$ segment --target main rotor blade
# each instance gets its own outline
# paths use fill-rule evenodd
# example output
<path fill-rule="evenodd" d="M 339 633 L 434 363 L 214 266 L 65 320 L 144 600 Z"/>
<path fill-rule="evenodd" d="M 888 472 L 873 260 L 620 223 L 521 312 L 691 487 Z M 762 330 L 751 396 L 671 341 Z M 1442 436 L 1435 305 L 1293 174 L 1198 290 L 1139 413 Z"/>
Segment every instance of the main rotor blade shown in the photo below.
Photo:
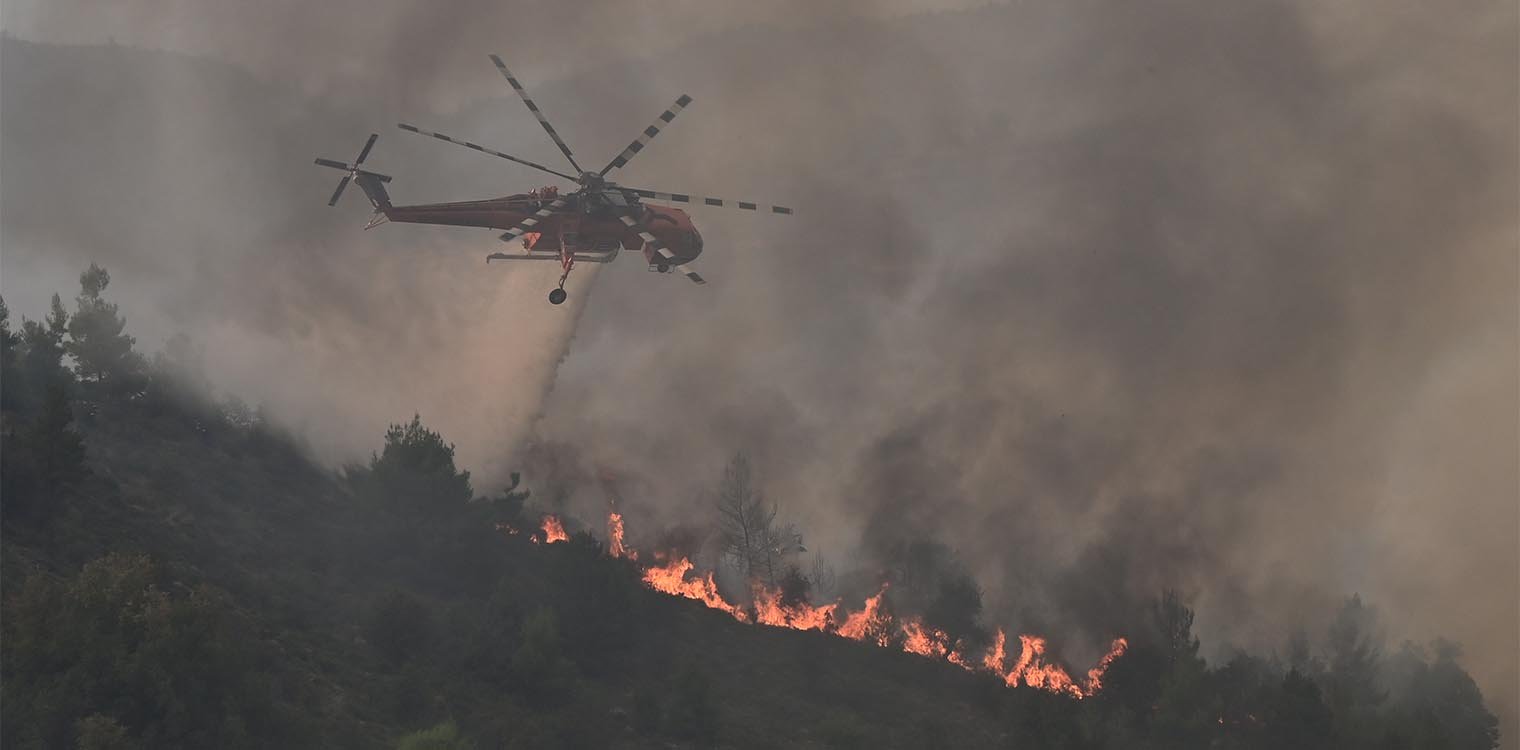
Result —
<path fill-rule="evenodd" d="M 529 98 L 521 85 L 509 71 L 502 60 L 496 54 L 491 54 L 490 58 L 517 94 L 524 102 L 575 169 L 578 174 L 585 171 L 576 163 L 570 150 L 533 101 Z"/>
<path fill-rule="evenodd" d="M 504 242 L 512 242 L 533 228 L 555 211 L 564 206 L 566 202 L 564 198 L 560 198 L 553 201 L 522 221 L 517 225 L 501 235 L 500 239 Z"/>
<path fill-rule="evenodd" d="M 350 171 L 352 168 L 348 164 L 332 160 L 321 158 L 316 158 L 315 161 L 316 164 L 346 171 Z"/>
<path fill-rule="evenodd" d="M 627 147 L 611 162 L 600 171 L 599 175 L 605 176 L 611 169 L 623 167 L 633 156 L 641 151 L 649 141 L 659 133 L 663 125 L 668 124 L 693 100 L 683 93 L 671 107 L 663 112 L 652 125 L 645 129 L 642 134 Z"/>
<path fill-rule="evenodd" d="M 349 183 L 352 175 L 345 175 L 342 179 L 333 193 L 328 204 L 330 207 L 335 206 L 344 190 Z"/>
<path fill-rule="evenodd" d="M 760 211 L 764 210 L 770 213 L 789 215 L 794 213 L 792 208 L 775 205 L 764 205 L 743 201 L 736 201 L 685 194 L 670 193 L 625 187 L 621 189 L 632 191 L 642 197 L 669 202 L 695 204 L 720 207 L 727 206 L 735 207 L 743 210 Z"/>
<path fill-rule="evenodd" d="M 652 233 L 648 231 L 647 227 L 627 213 L 619 213 L 619 219 L 626 226 L 634 230 L 644 242 L 650 244 L 659 255 L 672 262 L 672 267 L 684 274 L 692 281 L 700 285 L 707 283 L 699 274 L 685 265 L 674 263 L 675 255 Z"/>
<path fill-rule="evenodd" d="M 457 139 L 440 133 L 426 130 L 404 123 L 398 123 L 398 127 L 404 130 L 422 135 L 430 136 L 436 139 L 463 146 L 484 153 L 492 155 L 537 169 L 557 176 L 578 184 L 578 178 L 557 171 L 540 164 L 487 148 L 471 142 Z"/>
<path fill-rule="evenodd" d="M 378 134 L 371 134 L 354 163 L 355 168 L 363 162 L 378 138 Z"/>

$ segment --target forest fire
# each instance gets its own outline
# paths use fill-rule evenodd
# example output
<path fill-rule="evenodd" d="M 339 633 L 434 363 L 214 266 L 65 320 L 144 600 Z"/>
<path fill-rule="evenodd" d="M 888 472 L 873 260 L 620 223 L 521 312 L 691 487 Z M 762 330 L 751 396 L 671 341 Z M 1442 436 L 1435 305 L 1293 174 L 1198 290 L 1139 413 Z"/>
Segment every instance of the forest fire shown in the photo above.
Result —
<path fill-rule="evenodd" d="M 722 610 L 742 621 L 748 621 L 747 616 L 737 607 L 726 602 L 719 593 L 712 573 L 688 581 L 685 576 L 694 566 L 687 558 L 683 557 L 658 567 L 650 567 L 644 571 L 643 580 L 652 589 L 671 595 L 694 599 L 702 602 L 711 608 Z"/>
<path fill-rule="evenodd" d="M 543 535 L 544 543 L 551 544 L 558 542 L 563 542 L 568 540 L 568 536 L 559 517 L 551 514 L 544 517 L 541 524 L 541 528 Z M 538 541 L 535 537 L 534 542 Z"/>
<path fill-rule="evenodd" d="M 818 631 L 955 664 L 967 670 L 994 673 L 1010 687 L 1025 686 L 1079 698 L 1089 697 L 1102 689 L 1102 678 L 1114 660 L 1124 653 L 1128 644 L 1122 637 L 1113 641 L 1109 650 L 1079 683 L 1062 666 L 1046 661 L 1046 639 L 1030 635 L 1019 635 L 1019 653 L 1009 667 L 1008 636 L 1000 627 L 985 653 L 968 653 L 968 648 L 945 632 L 925 624 L 917 618 L 895 616 L 887 605 L 888 585 L 863 602 L 860 610 L 847 612 L 841 602 L 818 606 L 794 596 L 789 598 L 779 589 L 756 581 L 752 586 L 749 606 L 729 602 L 719 591 L 713 571 L 694 575 L 695 566 L 689 558 L 655 552 L 655 561 L 642 570 L 642 581 L 649 588 L 668 595 L 696 600 L 741 622 L 806 631 Z M 620 513 L 610 512 L 607 520 L 609 556 L 638 561 L 637 551 L 625 543 L 625 521 Z M 562 522 L 557 515 L 545 515 L 540 530 L 529 537 L 535 543 L 555 543 L 569 540 Z M 510 534 L 516 530 L 500 524 Z"/>
<path fill-rule="evenodd" d="M 624 523 L 621 514 L 612 511 L 608 517 L 608 536 L 609 540 L 608 551 L 611 556 L 617 558 L 626 558 L 632 560 L 638 560 L 636 551 L 624 545 Z"/>
<path fill-rule="evenodd" d="M 832 604 L 821 607 L 815 607 L 805 602 L 783 602 L 779 591 L 757 584 L 752 590 L 755 621 L 761 624 L 800 630 L 826 630 L 832 625 L 834 613 L 839 605 Z"/>
<path fill-rule="evenodd" d="M 1125 638 L 1114 639 L 1108 652 L 1087 672 L 1085 681 L 1077 683 L 1061 665 L 1045 662 L 1046 640 L 1037 636 L 1019 635 L 1020 653 L 1011 668 L 1006 666 L 1007 635 L 998 628 L 992 645 L 981 657 L 965 653 L 960 643 L 954 643 L 945 632 L 929 627 L 916 618 L 897 618 L 884 608 L 887 586 L 864 602 L 861 610 L 844 614 L 841 602 L 818 606 L 802 601 L 787 601 L 780 590 L 756 582 L 752 589 L 752 602 L 749 608 L 725 600 L 719 591 L 712 572 L 687 578 L 695 567 L 688 557 L 672 557 L 661 564 L 645 568 L 642 577 L 645 584 L 658 592 L 698 600 L 743 622 L 800 630 L 815 630 L 949 662 L 971 671 L 985 671 L 998 675 L 1010 688 L 1021 685 L 1085 699 L 1102 688 L 1102 678 L 1112 662 L 1128 648 Z M 623 546 L 621 516 L 615 513 L 609 519 L 609 530 L 617 529 L 609 547 L 613 555 L 633 557 L 630 550 Z M 667 559 L 657 552 L 656 559 Z"/>

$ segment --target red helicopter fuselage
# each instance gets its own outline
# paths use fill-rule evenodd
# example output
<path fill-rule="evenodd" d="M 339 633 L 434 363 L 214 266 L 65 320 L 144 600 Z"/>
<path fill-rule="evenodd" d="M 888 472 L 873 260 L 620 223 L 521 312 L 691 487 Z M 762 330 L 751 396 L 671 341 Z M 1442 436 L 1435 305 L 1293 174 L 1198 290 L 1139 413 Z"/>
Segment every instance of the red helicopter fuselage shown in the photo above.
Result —
<path fill-rule="evenodd" d="M 637 204 L 632 210 L 641 214 L 641 221 L 675 256 L 672 260 L 661 257 L 611 211 L 584 212 L 574 200 L 568 205 L 542 219 L 523 240 L 534 251 L 561 251 L 563 242 L 572 253 L 606 253 L 619 246 L 628 249 L 641 249 L 650 265 L 686 263 L 701 255 L 703 240 L 685 211 L 671 207 Z M 551 196 L 515 194 L 499 198 L 431 204 L 379 206 L 379 210 L 392 222 L 400 222 L 502 229 L 514 228 L 549 203 Z"/>

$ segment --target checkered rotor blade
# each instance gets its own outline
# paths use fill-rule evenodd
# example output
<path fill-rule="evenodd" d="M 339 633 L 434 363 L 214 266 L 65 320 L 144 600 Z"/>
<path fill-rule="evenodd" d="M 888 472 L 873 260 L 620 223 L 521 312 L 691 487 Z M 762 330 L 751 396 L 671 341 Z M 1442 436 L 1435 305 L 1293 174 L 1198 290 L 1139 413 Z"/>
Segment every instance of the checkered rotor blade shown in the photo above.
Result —
<path fill-rule="evenodd" d="M 670 108 L 666 110 L 613 160 L 598 173 L 604 177 L 611 169 L 623 167 L 633 156 L 642 151 L 649 141 L 659 134 L 663 126 L 668 124 L 693 100 L 683 93 Z"/>
<path fill-rule="evenodd" d="M 736 201 L 717 198 L 648 190 L 636 188 L 621 188 L 645 198 L 669 202 L 721 207 L 734 207 L 739 209 L 776 214 L 790 215 L 794 213 L 792 208 L 775 205 L 767 205 L 744 201 Z"/>
<path fill-rule="evenodd" d="M 637 233 L 641 240 L 653 247 L 657 254 L 671 262 L 671 267 L 680 272 L 696 284 L 707 284 L 704 278 L 686 265 L 673 262 L 676 256 L 644 225 L 629 213 L 625 212 L 619 214 L 619 219 L 623 224 Z"/>
<path fill-rule="evenodd" d="M 489 57 L 517 94 L 523 101 L 571 164 L 578 173 L 585 172 L 574 159 L 571 151 L 537 106 L 527 94 L 522 86 L 507 68 L 501 58 L 493 54 Z"/>
<path fill-rule="evenodd" d="M 495 156 L 546 172 L 568 180 L 574 183 L 579 183 L 578 178 L 559 172 L 537 163 L 487 148 L 469 141 L 454 138 L 444 134 L 426 130 L 404 123 L 398 123 L 398 127 L 403 130 L 427 136 L 443 141 L 466 147 L 479 152 Z"/>
<path fill-rule="evenodd" d="M 501 235 L 500 239 L 504 242 L 512 242 L 531 230 L 555 211 L 566 205 L 566 200 L 561 198 L 553 201 L 522 221 L 517 225 Z"/>

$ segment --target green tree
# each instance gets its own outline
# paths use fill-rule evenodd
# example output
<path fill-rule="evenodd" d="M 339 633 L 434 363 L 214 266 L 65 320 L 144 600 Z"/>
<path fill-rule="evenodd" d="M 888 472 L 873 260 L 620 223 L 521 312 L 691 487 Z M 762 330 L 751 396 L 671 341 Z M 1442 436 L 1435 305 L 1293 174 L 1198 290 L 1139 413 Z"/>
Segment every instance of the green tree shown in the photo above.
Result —
<path fill-rule="evenodd" d="M 1205 745 L 1210 723 L 1216 722 L 1220 707 L 1209 683 L 1205 662 L 1197 656 L 1201 641 L 1191 632 L 1195 613 L 1184 604 L 1178 591 L 1167 589 L 1151 607 L 1151 623 L 1163 661 L 1159 695 L 1156 701 L 1152 724 L 1155 736 L 1170 746 L 1191 747 Z"/>
<path fill-rule="evenodd" d="M 1379 685 L 1382 654 L 1375 610 L 1364 604 L 1357 594 L 1347 598 L 1328 629 L 1327 657 L 1323 679 L 1326 700 L 1336 720 L 1336 732 L 1342 743 L 1368 745 L 1384 733 L 1379 709 L 1387 695 Z"/>
<path fill-rule="evenodd" d="M 47 518 L 55 507 L 62 491 L 85 474 L 85 450 L 82 438 L 73 428 L 73 408 L 66 381 L 59 379 L 48 383 L 47 393 L 39 411 L 30 421 L 13 427 L 7 424 L 4 450 L 0 452 L 0 513 L 9 520 Z"/>
<path fill-rule="evenodd" d="M 1324 701 L 1319 687 L 1310 679 L 1291 668 L 1284 678 L 1271 705 L 1266 728 L 1271 747 L 1298 748 L 1305 750 L 1317 750 L 1331 747 L 1333 738 L 1333 718 L 1331 710 Z"/>
<path fill-rule="evenodd" d="M 789 566 L 778 584 L 780 604 L 786 607 L 796 608 L 809 603 L 809 598 L 811 582 L 796 566 Z"/>
<path fill-rule="evenodd" d="M 1194 619 L 1194 612 L 1184 604 L 1178 591 L 1167 588 L 1152 606 L 1152 623 L 1160 638 L 1159 644 L 1170 666 L 1174 668 L 1181 664 L 1196 661 L 1201 642 L 1191 631 Z"/>
<path fill-rule="evenodd" d="M 1400 740 L 1408 747 L 1451 748 L 1455 750 L 1491 750 L 1499 745 L 1498 719 L 1484 706 L 1481 694 L 1473 680 L 1456 662 L 1461 653 L 1455 644 L 1438 640 L 1433 646 L 1435 656 L 1433 662 L 1425 649 L 1408 644 L 1389 659 L 1385 670 L 1390 688 L 1390 700 L 1382 723 L 1386 734 L 1383 743 L 1391 746 Z"/>
<path fill-rule="evenodd" d="M 397 745 L 397 750 L 473 750 L 475 744 L 461 736 L 458 726 L 454 721 L 450 720 L 427 729 L 411 733 L 401 738 Z"/>
<path fill-rule="evenodd" d="M 924 613 L 924 620 L 926 624 L 947 634 L 951 644 L 957 645 L 962 653 L 970 654 L 978 652 L 987 641 L 987 634 L 979 620 L 982 609 L 982 591 L 970 574 L 960 570 L 947 573 L 941 580 L 933 597 Z"/>
<path fill-rule="evenodd" d="M 21 402 L 19 396 L 20 377 L 19 362 L 22 339 L 21 334 L 11 331 L 8 306 L 0 296 L 0 412 L 13 412 L 18 410 Z"/>
<path fill-rule="evenodd" d="M 77 312 L 66 322 L 69 339 L 65 348 L 75 361 L 80 378 L 87 382 L 104 384 L 114 395 L 127 395 L 138 392 L 146 382 L 144 358 L 134 350 L 135 338 L 124 333 L 126 321 L 120 314 L 117 305 L 108 301 L 102 296 L 110 281 L 110 274 L 94 263 L 80 276 L 81 292 L 76 298 Z"/>
<path fill-rule="evenodd" d="M 421 423 L 420 415 L 416 415 L 408 424 L 392 424 L 388 430 L 382 452 L 371 457 L 367 477 L 374 493 L 400 508 L 412 510 L 443 507 L 462 507 L 473 498 L 469 471 L 458 471 L 454 461 L 455 447 L 444 441 L 440 434 L 427 428 Z"/>
<path fill-rule="evenodd" d="M 521 482 L 520 472 L 511 472 L 508 486 L 504 488 L 500 495 L 492 496 L 487 507 L 492 524 L 506 524 L 521 530 L 522 520 L 521 516 L 523 508 L 531 493 L 529 489 L 519 489 Z"/>
<path fill-rule="evenodd" d="M 109 555 L 88 564 L 74 577 L 61 580 L 34 574 L 7 608 L 0 648 L 6 679 L 0 689 L 7 717 L 0 730 L 4 746 L 72 747 L 82 742 L 82 729 L 98 740 L 117 734 L 93 715 L 107 714 L 145 747 L 247 747 L 281 742 L 281 723 L 271 721 L 267 680 L 258 672 L 248 628 L 222 592 L 202 585 L 177 596 L 159 585 L 160 572 L 146 556 Z"/>
<path fill-rule="evenodd" d="M 52 297 L 52 311 L 40 322 L 23 318 L 20 332 L 6 335 L 10 369 L 4 373 L 4 386 L 7 409 L 27 413 L 35 412 L 41 405 L 53 383 L 73 384 L 73 375 L 62 362 L 65 353 L 64 340 L 67 333 L 68 317 L 57 294 Z"/>

